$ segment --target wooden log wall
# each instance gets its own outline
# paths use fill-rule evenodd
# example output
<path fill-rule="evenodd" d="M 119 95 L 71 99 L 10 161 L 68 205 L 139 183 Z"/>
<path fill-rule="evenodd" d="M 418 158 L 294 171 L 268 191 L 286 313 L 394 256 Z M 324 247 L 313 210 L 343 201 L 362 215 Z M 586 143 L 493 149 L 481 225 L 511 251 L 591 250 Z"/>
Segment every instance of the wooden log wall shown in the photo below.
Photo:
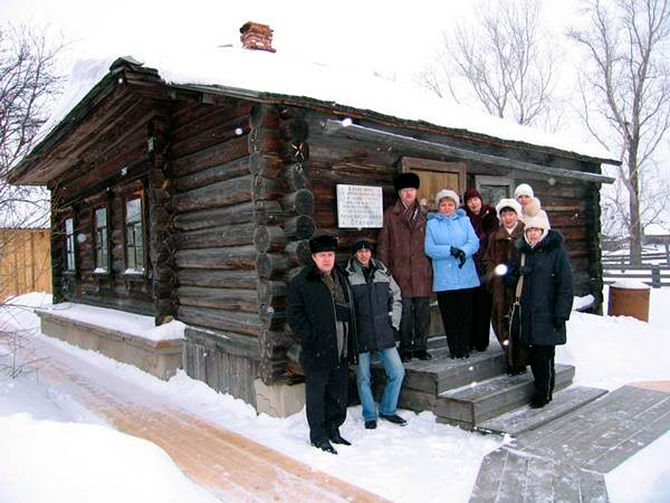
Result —
<path fill-rule="evenodd" d="M 123 274 L 126 269 L 124 242 L 124 204 L 127 197 L 142 197 L 144 216 L 145 251 L 151 246 L 152 229 L 148 217 L 151 213 L 148 204 L 161 204 L 158 200 L 152 200 L 149 182 L 152 163 L 147 146 L 148 130 L 153 118 L 161 113 L 154 102 L 141 99 L 124 89 L 110 96 L 81 128 L 61 146 L 75 160 L 68 171 L 50 187 L 52 198 L 52 267 L 55 302 L 66 301 L 91 304 L 146 315 L 155 316 L 157 306 L 154 301 L 151 263 L 158 258 L 146 256 L 146 274 L 134 275 Z M 94 220 L 95 207 L 107 207 L 108 217 L 110 269 L 104 273 L 95 272 Z M 76 272 L 65 271 L 65 246 L 64 223 L 68 217 L 74 218 L 75 234 Z M 116 100 L 129 108 L 119 110 L 111 104 Z"/>
<path fill-rule="evenodd" d="M 178 234 L 175 262 L 178 278 L 178 318 L 191 326 L 215 329 L 244 340 L 248 346 L 244 356 L 255 366 L 264 382 L 270 384 L 282 379 L 286 370 L 286 351 L 289 341 L 284 331 L 285 319 L 286 273 L 298 262 L 292 262 L 288 250 L 295 250 L 299 244 L 303 257 L 306 241 L 316 229 L 313 219 L 314 197 L 306 187 L 303 162 L 308 154 L 307 131 L 299 114 L 270 105 L 253 105 L 233 100 L 219 100 L 211 106 L 182 104 L 173 117 L 172 165 L 175 193 L 173 201 L 175 228 Z M 187 361 L 195 362 L 194 377 L 205 374 L 207 345 L 194 336 L 195 351 L 187 351 Z M 226 370 L 218 364 L 219 377 L 208 375 L 207 380 L 216 379 L 218 389 L 229 389 L 235 379 L 247 379 L 241 375 L 226 377 L 235 365 Z M 220 352 L 230 350 L 223 341 L 211 338 Z M 254 342 L 259 351 L 253 355 Z"/>
<path fill-rule="evenodd" d="M 260 335 L 260 319 L 256 301 L 256 285 L 254 236 L 253 178 L 249 171 L 248 139 L 251 104 L 234 100 L 217 99 L 213 104 L 180 101 L 172 117 L 171 171 L 174 191 L 172 202 L 174 228 L 177 235 L 174 259 L 178 286 L 176 290 L 177 318 L 191 326 L 208 328 L 255 337 Z"/>
<path fill-rule="evenodd" d="M 170 321 L 176 314 L 177 299 L 175 293 L 177 282 L 174 264 L 174 255 L 176 238 L 173 223 L 174 219 L 173 196 L 168 150 L 171 143 L 171 110 L 166 107 L 162 112 L 153 117 L 148 126 L 148 145 L 150 160 L 146 199 L 150 210 L 148 214 L 149 254 L 152 277 L 152 294 L 155 321 L 157 325 Z"/>

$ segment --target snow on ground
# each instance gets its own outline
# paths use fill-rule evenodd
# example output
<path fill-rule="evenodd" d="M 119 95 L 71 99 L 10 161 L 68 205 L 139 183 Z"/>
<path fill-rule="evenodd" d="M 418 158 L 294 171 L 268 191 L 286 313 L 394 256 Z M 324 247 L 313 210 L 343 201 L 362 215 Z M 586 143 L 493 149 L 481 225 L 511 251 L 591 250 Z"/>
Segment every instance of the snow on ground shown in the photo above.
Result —
<path fill-rule="evenodd" d="M 31 329 L 40 342 L 78 357 L 83 362 L 126 381 L 133 393 L 151 393 L 166 404 L 177 406 L 336 476 L 395 501 L 468 501 L 483 456 L 503 444 L 501 436 L 485 436 L 436 423 L 432 412 L 399 411 L 410 422 L 404 429 L 382 422 L 375 431 L 364 430 L 360 407 L 351 407 L 341 433 L 355 445 L 338 448 L 340 455 L 333 456 L 309 447 L 304 410 L 285 420 L 256 414 L 254 409 L 240 400 L 219 393 L 180 372 L 167 383 L 137 369 L 39 334 L 39 322 L 29 309 L 0 307 L 0 330 L 9 325 Z M 85 502 L 132 501 L 215 501 L 180 474 L 165 452 L 151 443 L 117 432 L 76 403 L 39 381 L 39 373 L 28 373 L 13 381 L 0 377 L 0 452 L 12 454 L 0 458 L 0 501 L 27 503 L 41 501 L 32 484 L 38 477 L 51 487 L 50 501 L 82 501 L 81 492 L 95 486 L 95 493 L 86 492 Z M 670 379 L 670 309 L 670 289 L 651 290 L 651 313 L 649 325 L 630 318 L 602 317 L 574 312 L 568 324 L 568 345 L 557 348 L 557 362 L 577 365 L 576 383 L 614 389 L 630 381 Z M 664 436 L 606 476 L 612 502 L 670 500 L 667 453 L 670 434 Z M 114 481 L 130 475 L 135 464 L 127 465 L 127 459 L 137 460 L 145 468 L 150 465 L 151 473 L 144 472 L 141 480 L 131 477 L 129 482 L 134 498 Z M 33 306 L 50 301 L 37 293 L 15 299 L 13 303 Z M 85 473 L 91 486 L 68 484 L 71 473 Z M 93 458 L 100 469 L 90 470 L 80 464 Z M 70 454 L 66 463 L 49 463 L 66 451 Z"/>

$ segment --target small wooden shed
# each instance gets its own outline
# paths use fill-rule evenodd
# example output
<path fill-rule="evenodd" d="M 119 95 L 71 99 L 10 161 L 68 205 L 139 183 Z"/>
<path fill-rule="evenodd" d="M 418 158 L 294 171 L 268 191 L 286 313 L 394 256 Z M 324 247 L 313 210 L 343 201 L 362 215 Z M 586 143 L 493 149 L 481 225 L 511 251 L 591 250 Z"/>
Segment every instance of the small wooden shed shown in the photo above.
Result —
<path fill-rule="evenodd" d="M 153 68 L 124 57 L 113 62 L 58 116 L 37 146 L 10 174 L 11 183 L 46 185 L 52 194 L 52 258 L 54 298 L 155 316 L 157 325 L 175 317 L 188 325 L 183 363 L 188 374 L 255 405 L 254 380 L 260 377 L 267 386 L 293 380 L 287 351 L 294 342 L 285 322 L 285 296 L 289 277 L 310 259 L 307 240 L 317 232 L 335 232 L 340 238 L 343 259 L 353 241 L 363 236 L 375 239 L 378 229 L 342 229 L 338 227 L 336 184 L 382 187 L 384 208 L 395 200 L 391 179 L 400 171 L 413 170 L 423 179 L 421 197 L 432 200 L 436 188 L 477 185 L 488 198 L 508 196 L 516 183 L 532 183 L 554 226 L 566 236 L 575 277 L 575 294 L 601 296 L 599 184 L 613 181 L 601 174 L 600 163 L 618 163 L 609 154 L 447 104 L 443 100 L 401 90 L 395 84 L 375 78 L 363 79 L 320 65 L 305 65 L 266 51 L 224 48 L 199 57 L 174 58 Z M 270 48 L 269 27 L 247 23 L 244 37 L 252 30 Z"/>
<path fill-rule="evenodd" d="M 52 287 L 50 249 L 50 233 L 49 229 L 0 228 L 0 302 L 14 296 L 37 291 L 51 293 Z"/>

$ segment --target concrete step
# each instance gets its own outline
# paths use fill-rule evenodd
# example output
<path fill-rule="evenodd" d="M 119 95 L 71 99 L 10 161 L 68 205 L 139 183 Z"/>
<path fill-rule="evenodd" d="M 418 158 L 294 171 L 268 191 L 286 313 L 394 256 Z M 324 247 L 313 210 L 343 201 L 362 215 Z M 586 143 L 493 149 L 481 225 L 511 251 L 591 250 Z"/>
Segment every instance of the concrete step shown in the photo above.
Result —
<path fill-rule="evenodd" d="M 505 375 L 478 382 L 439 394 L 434 403 L 433 409 L 438 421 L 461 426 L 472 429 L 487 420 L 521 406 L 530 400 L 534 391 L 533 378 L 530 372 L 519 376 L 509 376 Z M 556 364 L 555 392 L 569 386 L 574 376 L 575 370 L 573 366 Z"/>
<path fill-rule="evenodd" d="M 571 386 L 554 394 L 552 402 L 541 409 L 532 409 L 525 405 L 511 411 L 478 424 L 475 429 L 484 432 L 505 433 L 515 436 L 523 432 L 533 430 L 569 413 L 597 399 L 606 394 L 607 390 L 597 388 L 580 386 Z"/>
<path fill-rule="evenodd" d="M 476 352 L 466 359 L 451 359 L 446 356 L 440 357 L 436 350 L 431 350 L 434 359 L 428 361 L 414 360 L 405 363 L 406 376 L 403 386 L 409 389 L 430 393 L 437 395 L 445 391 L 463 386 L 476 381 L 482 381 L 505 372 L 505 360 L 504 353 L 497 347 L 492 347 L 483 352 Z"/>

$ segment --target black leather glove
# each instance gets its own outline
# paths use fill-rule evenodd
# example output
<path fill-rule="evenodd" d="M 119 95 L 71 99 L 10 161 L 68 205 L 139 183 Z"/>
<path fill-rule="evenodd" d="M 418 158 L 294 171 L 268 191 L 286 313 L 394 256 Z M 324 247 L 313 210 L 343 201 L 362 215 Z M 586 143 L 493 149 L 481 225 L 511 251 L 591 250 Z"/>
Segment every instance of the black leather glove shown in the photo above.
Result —
<path fill-rule="evenodd" d="M 565 318 L 559 317 L 553 317 L 552 322 L 555 328 L 561 330 L 564 326 L 566 321 Z"/>
<path fill-rule="evenodd" d="M 457 267 L 461 268 L 465 265 L 466 259 L 467 258 L 465 252 L 459 248 L 451 246 L 450 251 L 451 255 L 455 257 L 459 262 L 459 266 Z"/>
<path fill-rule="evenodd" d="M 519 274 L 522 275 L 528 275 L 532 273 L 532 268 L 529 266 L 523 266 L 519 267 Z"/>

